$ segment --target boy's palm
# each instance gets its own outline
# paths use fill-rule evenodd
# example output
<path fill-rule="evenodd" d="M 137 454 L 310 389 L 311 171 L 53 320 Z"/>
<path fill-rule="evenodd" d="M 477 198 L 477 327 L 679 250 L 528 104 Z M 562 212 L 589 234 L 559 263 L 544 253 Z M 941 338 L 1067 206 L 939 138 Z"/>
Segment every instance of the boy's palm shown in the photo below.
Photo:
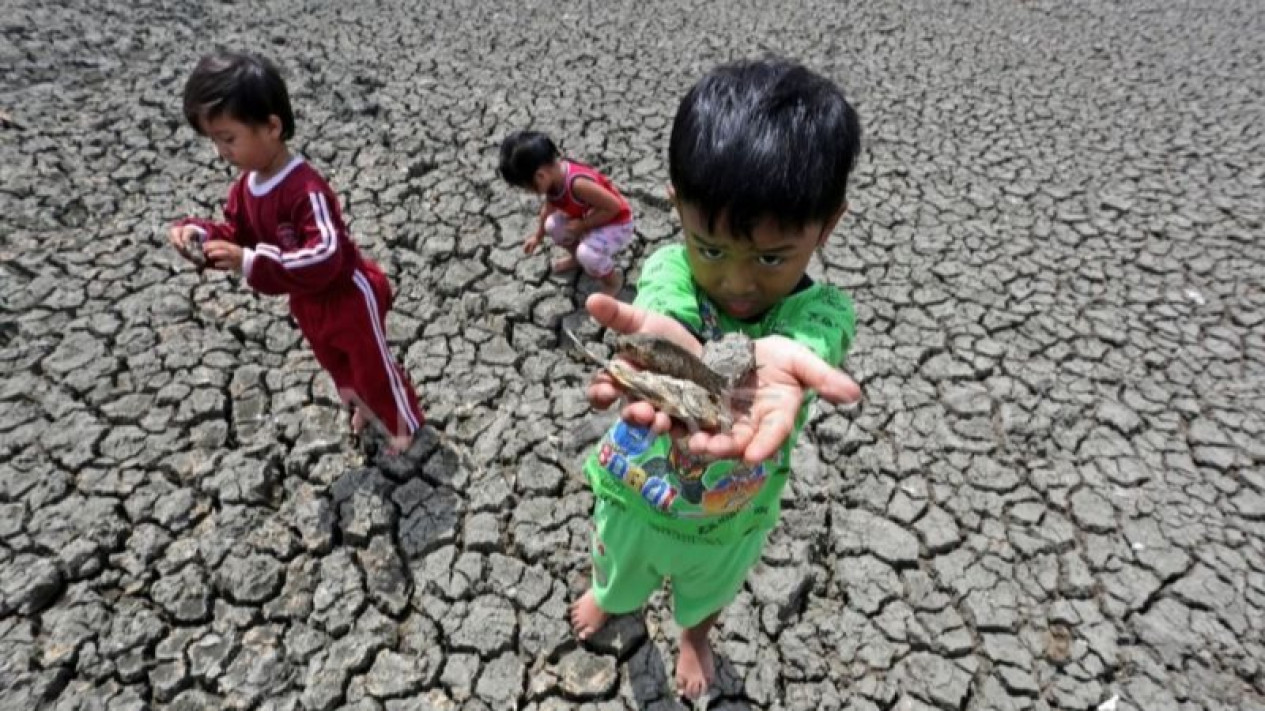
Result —
<path fill-rule="evenodd" d="M 792 433 L 797 415 L 807 390 L 815 390 L 822 398 L 835 403 L 851 403 L 860 400 L 861 394 L 859 386 L 841 371 L 831 367 L 806 347 L 790 339 L 777 335 L 756 339 L 757 384 L 752 404 L 746 413 L 737 418 L 730 432 L 717 434 L 699 432 L 690 436 L 689 447 L 693 452 L 719 458 L 743 458 L 747 464 L 754 465 L 774 456 Z"/>
<path fill-rule="evenodd" d="M 830 366 L 803 345 L 781 336 L 772 336 L 756 340 L 756 359 L 759 366 L 757 387 L 750 410 L 738 419 L 729 433 L 694 432 L 688 440 L 691 452 L 726 459 L 742 459 L 753 466 L 773 456 L 792 433 L 797 414 L 807 389 L 815 390 L 822 398 L 835 403 L 853 403 L 861 398 L 860 387 L 843 372 Z M 596 293 L 585 302 L 589 312 L 600 324 L 622 333 L 652 333 L 666 337 L 698 354 L 702 346 L 683 326 L 671 318 L 637 308 Z M 621 418 L 662 433 L 673 426 L 671 419 L 647 402 L 635 402 L 624 408 Z M 606 409 L 623 394 L 606 372 L 594 376 L 587 393 L 591 404 L 598 409 Z"/>

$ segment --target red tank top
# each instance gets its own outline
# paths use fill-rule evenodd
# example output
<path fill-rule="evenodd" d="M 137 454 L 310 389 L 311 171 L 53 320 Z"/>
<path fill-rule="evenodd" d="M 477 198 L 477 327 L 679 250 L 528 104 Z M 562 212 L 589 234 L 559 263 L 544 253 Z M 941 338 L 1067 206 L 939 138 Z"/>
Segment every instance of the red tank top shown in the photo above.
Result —
<path fill-rule="evenodd" d="M 591 167 L 569 160 L 564 160 L 562 166 L 564 173 L 564 186 L 560 195 L 547 195 L 548 202 L 557 209 L 573 219 L 581 218 L 594 208 L 585 203 L 574 194 L 573 187 L 575 180 L 582 178 L 591 179 L 616 196 L 620 203 L 620 210 L 609 224 L 621 224 L 630 221 L 633 214 L 627 201 L 609 179 Z"/>

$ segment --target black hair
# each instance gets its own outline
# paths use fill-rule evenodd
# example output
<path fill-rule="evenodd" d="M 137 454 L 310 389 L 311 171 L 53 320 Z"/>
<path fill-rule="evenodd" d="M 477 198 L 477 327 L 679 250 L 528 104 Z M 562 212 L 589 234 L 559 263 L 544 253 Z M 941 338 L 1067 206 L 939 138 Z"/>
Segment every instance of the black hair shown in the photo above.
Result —
<path fill-rule="evenodd" d="M 245 53 L 219 52 L 202 57 L 185 84 L 183 95 L 183 110 L 188 122 L 199 134 L 203 133 L 202 122 L 210 118 L 225 115 L 247 124 L 266 124 L 272 115 L 278 116 L 282 125 L 282 140 L 289 140 L 294 134 L 295 122 L 286 85 L 277 67 L 265 57 Z"/>
<path fill-rule="evenodd" d="M 694 85 L 680 103 L 673 124 L 669 147 L 669 174 L 678 198 L 699 208 L 712 232 L 722 217 L 735 236 L 749 237 L 761 219 L 774 218 L 784 228 L 798 228 L 833 217 L 845 204 L 847 180 L 859 157 L 861 132 L 858 116 L 836 84 L 796 63 L 780 59 L 735 62 L 714 68 Z"/>
<path fill-rule="evenodd" d="M 560 152 L 552 140 L 544 133 L 533 131 L 517 131 L 506 137 L 501 143 L 498 173 L 507 183 L 519 187 L 532 187 L 534 175 L 539 169 L 556 161 L 560 156 Z"/>

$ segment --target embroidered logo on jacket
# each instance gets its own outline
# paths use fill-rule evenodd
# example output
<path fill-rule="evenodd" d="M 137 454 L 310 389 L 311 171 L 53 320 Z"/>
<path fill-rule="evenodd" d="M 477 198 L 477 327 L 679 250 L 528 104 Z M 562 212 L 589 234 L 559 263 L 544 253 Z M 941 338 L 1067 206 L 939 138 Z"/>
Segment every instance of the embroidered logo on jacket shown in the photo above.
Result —
<path fill-rule="evenodd" d="M 290 250 L 296 248 L 299 244 L 298 236 L 292 224 L 288 223 L 280 223 L 277 228 L 277 239 L 281 247 L 286 250 Z"/>

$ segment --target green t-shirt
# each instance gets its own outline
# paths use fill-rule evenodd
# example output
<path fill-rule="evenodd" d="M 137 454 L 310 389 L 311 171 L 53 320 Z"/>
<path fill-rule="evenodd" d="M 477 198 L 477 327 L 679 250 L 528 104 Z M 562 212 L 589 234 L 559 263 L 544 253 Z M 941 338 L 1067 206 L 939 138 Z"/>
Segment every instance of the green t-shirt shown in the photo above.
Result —
<path fill-rule="evenodd" d="M 780 514 L 780 496 L 788 476 L 791 453 L 806 420 L 813 395 L 809 393 L 799 411 L 793 432 L 775 457 L 752 469 L 735 460 L 704 461 L 690 455 L 684 442 L 618 421 L 606 434 L 585 462 L 585 470 L 594 493 L 640 516 L 659 529 L 687 541 L 721 544 L 729 543 L 754 530 L 773 528 Z M 751 323 L 732 318 L 715 306 L 694 282 L 683 244 L 660 248 L 645 262 L 639 282 L 635 306 L 675 318 L 706 342 L 730 332 L 741 332 L 755 339 L 779 334 L 805 345 L 833 367 L 841 365 L 855 334 L 855 313 L 851 298 L 833 286 L 808 282 Z"/>

